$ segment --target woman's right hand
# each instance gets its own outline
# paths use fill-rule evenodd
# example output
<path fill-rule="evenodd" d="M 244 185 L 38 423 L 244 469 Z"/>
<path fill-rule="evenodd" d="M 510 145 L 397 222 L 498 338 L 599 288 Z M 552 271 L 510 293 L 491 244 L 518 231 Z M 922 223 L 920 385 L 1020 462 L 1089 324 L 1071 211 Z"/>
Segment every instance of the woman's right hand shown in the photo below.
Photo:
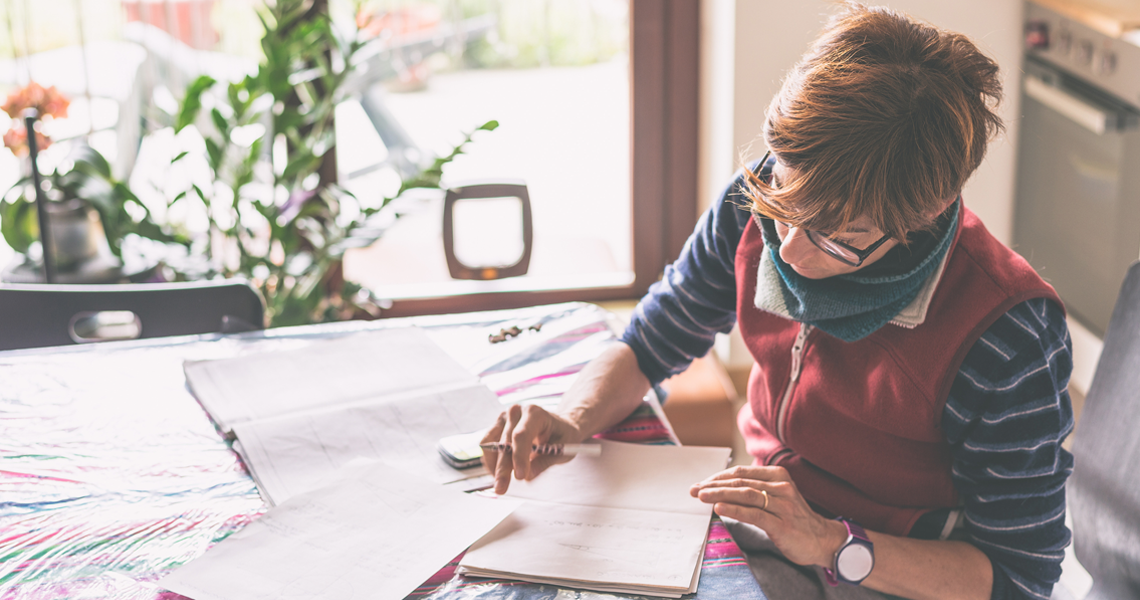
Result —
<path fill-rule="evenodd" d="M 494 476 L 494 492 L 502 495 L 508 490 L 513 473 L 518 480 L 533 479 L 551 465 L 569 461 L 573 456 L 536 455 L 531 450 L 533 445 L 560 443 L 580 443 L 585 437 L 577 427 L 565 418 L 534 405 L 513 405 L 499 415 L 494 425 L 482 439 L 482 443 L 497 442 L 510 445 L 515 449 L 525 449 L 525 451 L 503 452 L 484 450 L 482 461 L 488 472 Z"/>

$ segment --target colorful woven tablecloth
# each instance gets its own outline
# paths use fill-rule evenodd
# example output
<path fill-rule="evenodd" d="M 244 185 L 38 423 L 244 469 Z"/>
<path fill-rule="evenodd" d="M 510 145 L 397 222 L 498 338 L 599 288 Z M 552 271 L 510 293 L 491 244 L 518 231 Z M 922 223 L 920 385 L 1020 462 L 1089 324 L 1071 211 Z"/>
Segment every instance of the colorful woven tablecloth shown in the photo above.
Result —
<path fill-rule="evenodd" d="M 0 353 L 0 599 L 180 599 L 152 583 L 261 515 L 267 508 L 239 458 L 185 386 L 182 362 L 301 347 L 317 340 L 385 327 L 418 325 L 497 393 L 504 404 L 525 402 L 554 405 L 582 367 L 612 341 L 618 326 L 611 315 L 592 304 L 573 303 L 512 310 L 277 329 L 234 336 L 203 336 Z M 764 599 L 740 552 L 718 520 L 713 520 L 696 599 Z M 510 599 L 627 597 L 496 580 L 478 580 L 455 575 L 454 561 L 422 585 L 412 597 Z M 605 437 L 648 443 L 671 443 L 671 433 L 652 405 L 646 404 Z M 501 343 L 489 344 L 488 337 L 513 324 L 523 332 Z"/>

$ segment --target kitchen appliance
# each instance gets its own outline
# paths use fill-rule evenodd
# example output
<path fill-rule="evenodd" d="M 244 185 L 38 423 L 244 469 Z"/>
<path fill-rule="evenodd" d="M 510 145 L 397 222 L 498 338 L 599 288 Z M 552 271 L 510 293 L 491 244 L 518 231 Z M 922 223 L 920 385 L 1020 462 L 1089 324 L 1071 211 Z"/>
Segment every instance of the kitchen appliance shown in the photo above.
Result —
<path fill-rule="evenodd" d="M 1113 14 L 1112 7 L 1097 7 L 1101 12 L 1070 2 L 1061 4 L 1026 2 L 1025 61 L 1021 82 L 1022 101 L 1013 245 L 1058 291 L 1071 315 L 1095 334 L 1103 336 L 1128 265 L 1140 258 L 1140 30 L 1132 29 L 1132 15 Z"/>

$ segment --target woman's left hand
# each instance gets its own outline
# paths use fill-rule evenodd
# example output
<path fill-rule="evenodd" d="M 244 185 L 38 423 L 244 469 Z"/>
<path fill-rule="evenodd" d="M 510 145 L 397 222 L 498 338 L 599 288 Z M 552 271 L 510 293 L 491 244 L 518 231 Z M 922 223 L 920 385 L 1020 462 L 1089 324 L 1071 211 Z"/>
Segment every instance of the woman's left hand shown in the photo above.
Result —
<path fill-rule="evenodd" d="M 764 466 L 737 466 L 718 473 L 690 488 L 690 494 L 704 502 L 713 504 L 714 511 L 719 515 L 752 524 L 764 530 L 775 545 L 788 559 L 797 564 L 830 567 L 834 554 L 847 538 L 846 528 L 839 522 L 824 518 L 809 507 L 784 468 Z"/>

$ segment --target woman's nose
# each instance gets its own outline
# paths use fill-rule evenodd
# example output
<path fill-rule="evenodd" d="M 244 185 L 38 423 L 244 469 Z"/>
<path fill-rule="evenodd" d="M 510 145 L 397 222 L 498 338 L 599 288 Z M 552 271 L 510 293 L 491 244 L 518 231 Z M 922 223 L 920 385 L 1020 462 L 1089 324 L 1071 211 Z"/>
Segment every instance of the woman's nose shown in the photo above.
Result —
<path fill-rule="evenodd" d="M 781 243 L 780 250 L 780 255 L 783 261 L 789 264 L 797 264 L 810 255 L 816 248 L 809 238 L 807 232 L 800 228 L 787 228 L 787 233 Z"/>

